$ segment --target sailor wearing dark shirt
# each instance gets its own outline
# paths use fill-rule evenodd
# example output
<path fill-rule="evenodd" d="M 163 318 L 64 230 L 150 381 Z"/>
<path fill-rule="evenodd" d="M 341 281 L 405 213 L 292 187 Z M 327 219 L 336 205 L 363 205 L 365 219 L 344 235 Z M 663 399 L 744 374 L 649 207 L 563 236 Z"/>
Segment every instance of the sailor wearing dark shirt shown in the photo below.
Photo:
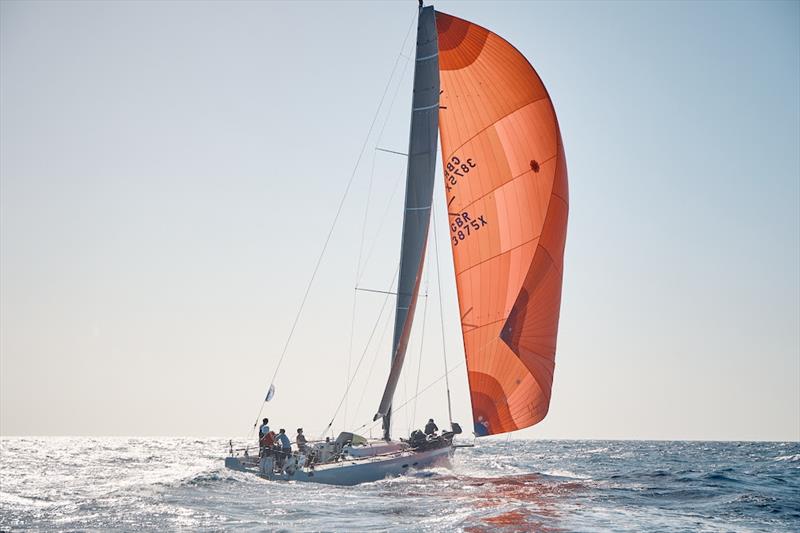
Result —
<path fill-rule="evenodd" d="M 424 432 L 426 435 L 433 436 L 439 428 L 436 425 L 433 419 L 429 419 L 429 420 L 425 427 Z"/>

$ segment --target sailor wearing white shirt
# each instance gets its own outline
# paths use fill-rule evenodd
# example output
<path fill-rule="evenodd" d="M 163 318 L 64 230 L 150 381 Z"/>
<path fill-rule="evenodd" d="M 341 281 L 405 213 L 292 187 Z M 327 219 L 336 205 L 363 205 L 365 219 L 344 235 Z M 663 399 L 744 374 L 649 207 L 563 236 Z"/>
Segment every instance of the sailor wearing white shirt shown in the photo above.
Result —
<path fill-rule="evenodd" d="M 264 418 L 262 424 L 259 429 L 258 442 L 259 444 L 260 456 L 264 456 L 266 451 L 267 446 L 263 438 L 271 431 L 268 424 L 268 418 Z"/>
<path fill-rule="evenodd" d="M 262 424 L 259 429 L 259 440 L 265 435 L 269 433 L 270 429 L 268 423 L 269 422 L 268 418 L 264 418 Z"/>

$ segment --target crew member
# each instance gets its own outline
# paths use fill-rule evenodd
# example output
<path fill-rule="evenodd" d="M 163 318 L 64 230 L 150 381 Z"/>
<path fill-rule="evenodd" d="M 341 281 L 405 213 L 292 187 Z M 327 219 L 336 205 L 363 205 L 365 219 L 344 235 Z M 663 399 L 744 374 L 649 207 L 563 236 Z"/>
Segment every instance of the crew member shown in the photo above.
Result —
<path fill-rule="evenodd" d="M 301 453 L 305 453 L 307 448 L 307 440 L 303 433 L 303 429 L 298 427 L 297 431 L 297 435 L 295 441 L 297 445 L 298 449 Z"/>
<path fill-rule="evenodd" d="M 262 423 L 259 429 L 258 439 L 260 450 L 260 456 L 263 456 L 266 447 L 271 446 L 271 444 L 266 444 L 265 441 L 266 436 L 270 433 L 270 429 L 268 423 L 269 422 L 268 418 L 263 418 Z"/>
<path fill-rule="evenodd" d="M 285 429 L 281 428 L 277 437 L 276 442 L 281 447 L 280 461 L 281 469 L 287 458 L 291 453 L 291 443 L 288 437 L 285 432 Z"/>
<path fill-rule="evenodd" d="M 431 418 L 426 425 L 424 431 L 425 434 L 429 436 L 434 436 L 438 430 L 439 429 L 432 418 Z"/>

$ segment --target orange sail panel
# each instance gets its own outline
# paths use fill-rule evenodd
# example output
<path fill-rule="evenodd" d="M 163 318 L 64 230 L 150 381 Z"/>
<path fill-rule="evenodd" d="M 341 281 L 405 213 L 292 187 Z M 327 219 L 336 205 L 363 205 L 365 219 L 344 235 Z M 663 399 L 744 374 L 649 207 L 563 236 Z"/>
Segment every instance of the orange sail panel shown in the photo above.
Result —
<path fill-rule="evenodd" d="M 477 25 L 437 11 L 436 15 L 441 90 L 439 118 L 447 207 L 474 421 L 476 434 L 482 436 L 512 431 L 536 424 L 544 418 L 549 408 L 554 368 L 568 208 L 567 172 L 560 132 L 553 105 L 540 78 L 524 56 L 502 38 Z"/>

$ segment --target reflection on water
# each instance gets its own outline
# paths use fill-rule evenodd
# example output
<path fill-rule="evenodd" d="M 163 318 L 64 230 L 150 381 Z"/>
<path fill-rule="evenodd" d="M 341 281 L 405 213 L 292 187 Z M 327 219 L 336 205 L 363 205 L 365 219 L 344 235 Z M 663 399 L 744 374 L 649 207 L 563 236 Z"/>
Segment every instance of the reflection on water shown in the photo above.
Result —
<path fill-rule="evenodd" d="M 582 485 L 569 480 L 560 480 L 544 475 L 531 473 L 511 475 L 503 477 L 483 478 L 465 476 L 459 479 L 467 487 L 478 487 L 476 498 L 476 507 L 491 511 L 490 515 L 482 518 L 483 523 L 465 527 L 465 531 L 520 531 L 525 530 L 548 531 L 564 531 L 559 525 L 558 498 L 570 498 L 570 493 L 583 489 Z"/>
<path fill-rule="evenodd" d="M 451 469 L 439 469 L 348 488 L 266 481 L 251 475 L 227 470 L 222 465 L 227 441 L 212 439 L 108 439 L 0 438 L 0 531 L 21 528 L 72 530 L 223 530 L 360 531 L 511 531 L 640 530 L 777 531 L 800 530 L 800 443 L 727 443 L 576 441 L 481 441 L 477 447 L 458 450 Z"/>

